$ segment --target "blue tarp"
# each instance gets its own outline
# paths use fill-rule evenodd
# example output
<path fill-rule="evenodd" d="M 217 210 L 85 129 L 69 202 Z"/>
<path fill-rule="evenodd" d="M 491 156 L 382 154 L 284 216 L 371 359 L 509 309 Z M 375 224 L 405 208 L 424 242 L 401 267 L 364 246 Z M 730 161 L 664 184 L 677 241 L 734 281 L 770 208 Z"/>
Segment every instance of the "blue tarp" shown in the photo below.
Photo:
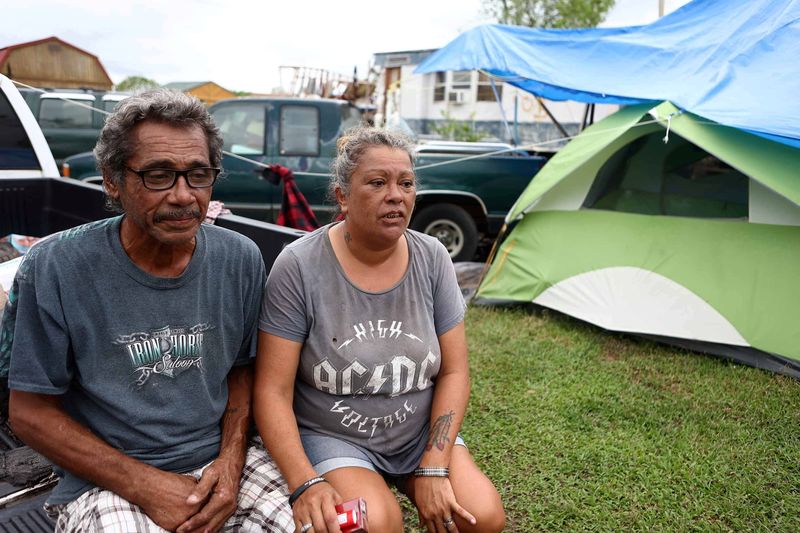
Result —
<path fill-rule="evenodd" d="M 416 73 L 480 69 L 510 84 L 547 99 L 619 104 L 669 101 L 680 108 L 722 124 L 747 130 L 800 148 L 800 0 L 696 0 L 651 24 L 644 26 L 566 30 L 535 29 L 504 25 L 484 25 L 466 32 L 430 56 L 416 69 Z"/>

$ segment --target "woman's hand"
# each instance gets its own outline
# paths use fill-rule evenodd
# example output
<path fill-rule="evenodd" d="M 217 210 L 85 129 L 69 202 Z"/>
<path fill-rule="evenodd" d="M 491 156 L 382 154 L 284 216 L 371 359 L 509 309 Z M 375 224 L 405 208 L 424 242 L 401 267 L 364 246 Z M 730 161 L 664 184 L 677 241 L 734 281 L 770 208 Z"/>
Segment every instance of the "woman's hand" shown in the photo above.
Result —
<path fill-rule="evenodd" d="M 342 503 L 342 499 L 332 485 L 326 482 L 320 482 L 308 488 L 295 502 L 292 508 L 297 533 L 337 533 L 341 531 L 338 522 L 337 513 L 334 506 Z M 313 525 L 313 529 L 307 528 L 308 524 Z"/>
<path fill-rule="evenodd" d="M 459 516 L 471 524 L 475 524 L 475 518 L 465 509 L 458 504 L 448 477 L 417 477 L 413 479 L 414 487 L 414 499 L 417 505 L 420 522 L 426 526 L 428 533 L 457 533 L 458 529 L 454 521 L 454 515 Z"/>

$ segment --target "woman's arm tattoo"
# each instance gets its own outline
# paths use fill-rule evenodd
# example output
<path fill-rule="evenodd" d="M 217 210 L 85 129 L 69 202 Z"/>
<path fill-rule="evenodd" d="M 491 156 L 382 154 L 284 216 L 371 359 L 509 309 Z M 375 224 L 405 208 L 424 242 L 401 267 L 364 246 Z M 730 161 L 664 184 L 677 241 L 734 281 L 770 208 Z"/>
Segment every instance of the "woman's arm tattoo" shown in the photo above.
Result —
<path fill-rule="evenodd" d="M 452 423 L 452 419 L 455 413 L 452 410 L 447 414 L 441 416 L 432 424 L 429 440 L 425 450 L 430 450 L 434 446 L 441 451 L 444 450 L 445 444 L 451 440 L 448 437 L 449 431 Z"/>

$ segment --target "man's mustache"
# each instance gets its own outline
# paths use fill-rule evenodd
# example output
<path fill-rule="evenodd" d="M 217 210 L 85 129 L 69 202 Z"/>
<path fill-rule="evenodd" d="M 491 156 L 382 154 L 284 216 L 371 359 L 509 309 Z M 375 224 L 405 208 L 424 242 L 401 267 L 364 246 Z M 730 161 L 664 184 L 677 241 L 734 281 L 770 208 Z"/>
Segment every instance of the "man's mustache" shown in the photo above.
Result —
<path fill-rule="evenodd" d="M 201 219 L 201 214 L 198 208 L 188 208 L 187 209 L 175 210 L 157 213 L 154 217 L 154 222 L 158 223 L 165 220 L 180 220 L 188 218 L 194 218 Z"/>

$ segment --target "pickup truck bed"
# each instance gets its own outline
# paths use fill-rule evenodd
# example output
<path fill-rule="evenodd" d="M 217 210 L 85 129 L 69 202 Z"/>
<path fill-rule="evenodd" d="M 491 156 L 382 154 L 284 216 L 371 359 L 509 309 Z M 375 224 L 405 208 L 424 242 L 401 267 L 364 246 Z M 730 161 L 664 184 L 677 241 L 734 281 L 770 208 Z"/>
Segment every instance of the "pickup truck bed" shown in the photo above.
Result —
<path fill-rule="evenodd" d="M 26 533 L 53 532 L 55 523 L 47 516 L 43 510 L 43 505 L 47 498 L 49 491 L 24 499 L 10 507 L 0 509 L 0 533 Z M 6 486 L 11 487 L 8 483 L 0 483 L 0 494 L 4 494 Z"/>
<path fill-rule="evenodd" d="M 2 178 L 0 182 L 0 236 L 12 233 L 36 236 L 43 236 L 88 222 L 112 216 L 104 207 L 103 189 L 98 185 L 62 178 Z M 224 215 L 217 218 L 215 224 L 241 233 L 252 239 L 260 248 L 267 269 L 269 270 L 278 254 L 286 244 L 301 236 L 305 232 L 234 215 Z"/>

